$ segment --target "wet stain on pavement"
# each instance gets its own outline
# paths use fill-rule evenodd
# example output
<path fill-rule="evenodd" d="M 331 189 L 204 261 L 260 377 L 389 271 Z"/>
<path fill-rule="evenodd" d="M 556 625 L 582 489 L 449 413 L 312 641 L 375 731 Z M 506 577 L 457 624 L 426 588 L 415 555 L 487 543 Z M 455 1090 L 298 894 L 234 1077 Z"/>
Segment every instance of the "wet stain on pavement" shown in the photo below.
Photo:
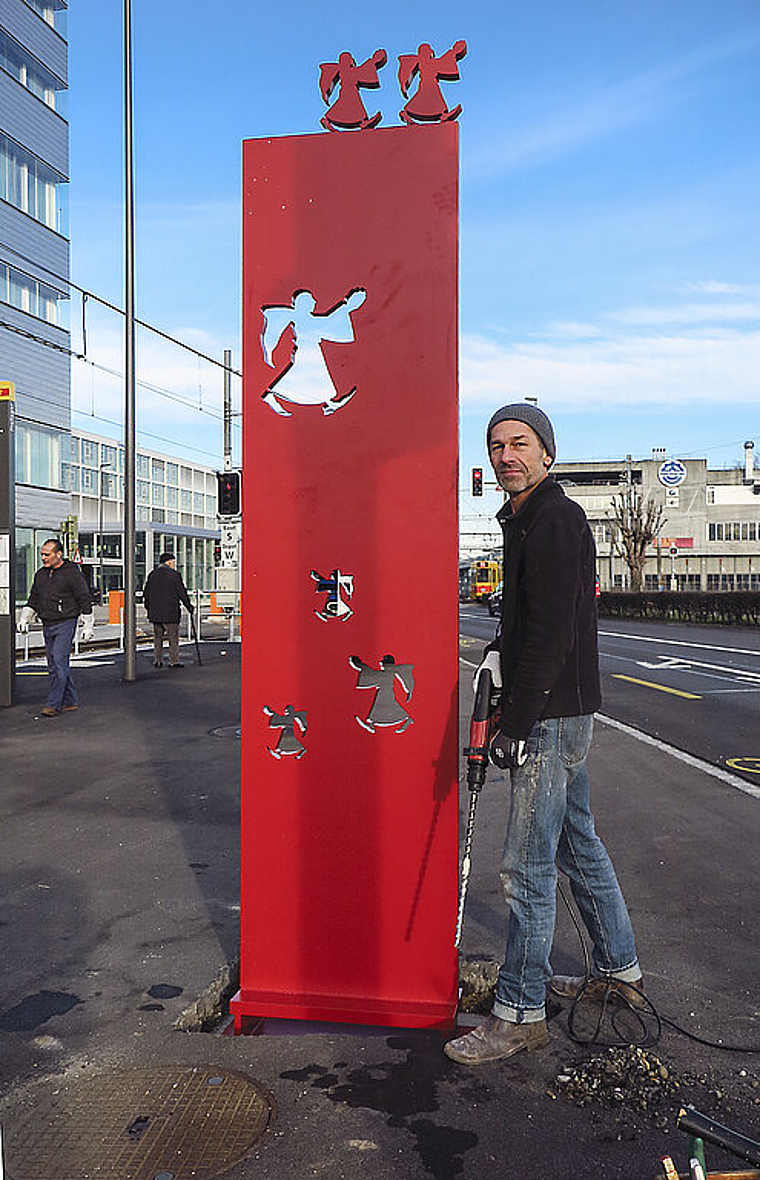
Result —
<path fill-rule="evenodd" d="M 75 994 L 43 990 L 25 998 L 12 1008 L 0 1015 L 0 1030 L 8 1032 L 27 1032 L 37 1028 L 55 1016 L 64 1015 L 85 1001 Z"/>
<path fill-rule="evenodd" d="M 173 985 L 163 984 L 155 984 L 147 991 L 147 995 L 154 999 L 169 999 L 174 998 L 182 994 L 185 989 Z"/>
<path fill-rule="evenodd" d="M 455 1076 L 454 1068 L 441 1053 L 440 1037 L 416 1034 L 390 1036 L 386 1043 L 390 1049 L 406 1053 L 406 1057 L 350 1068 L 340 1061 L 331 1068 L 314 1064 L 299 1070 L 286 1071 L 279 1076 L 285 1079 L 311 1084 L 312 1088 L 323 1091 L 332 1102 L 356 1109 L 370 1109 L 385 1115 L 388 1127 L 404 1129 L 414 1137 L 416 1150 L 426 1170 L 437 1180 L 452 1180 L 464 1172 L 464 1154 L 477 1146 L 478 1136 L 473 1132 L 435 1123 L 432 1119 L 415 1117 L 437 1112 L 440 1108 L 436 1092 L 438 1084 Z M 341 1076 L 339 1069 L 347 1071 Z"/>

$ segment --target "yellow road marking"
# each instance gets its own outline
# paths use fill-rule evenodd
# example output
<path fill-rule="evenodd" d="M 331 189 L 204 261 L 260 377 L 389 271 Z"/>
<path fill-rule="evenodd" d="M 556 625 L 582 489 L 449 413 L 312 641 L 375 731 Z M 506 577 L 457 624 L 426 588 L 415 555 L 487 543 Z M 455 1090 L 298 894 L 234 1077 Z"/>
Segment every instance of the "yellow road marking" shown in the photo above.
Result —
<path fill-rule="evenodd" d="M 49 674 L 46 668 L 45 670 L 35 671 L 17 671 L 15 675 L 22 676 L 45 676 Z"/>
<path fill-rule="evenodd" d="M 701 699 L 701 696 L 658 684 L 648 681 L 620 674 L 613 674 L 613 678 L 619 679 L 633 683 L 653 688 L 660 691 L 689 699 Z"/>
<path fill-rule="evenodd" d="M 726 760 L 726 765 L 746 773 L 760 774 L 760 758 L 756 757 L 744 756 Z"/>

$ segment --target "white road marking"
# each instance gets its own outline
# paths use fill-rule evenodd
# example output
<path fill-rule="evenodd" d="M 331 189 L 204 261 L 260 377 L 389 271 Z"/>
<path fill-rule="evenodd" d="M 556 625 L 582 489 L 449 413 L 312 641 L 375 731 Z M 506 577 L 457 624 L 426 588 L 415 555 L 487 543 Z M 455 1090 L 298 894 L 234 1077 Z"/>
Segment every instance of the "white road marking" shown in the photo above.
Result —
<path fill-rule="evenodd" d="M 712 764 L 678 749 L 633 727 L 602 714 L 597 713 L 596 718 L 600 723 L 605 724 L 622 732 L 635 739 L 652 746 L 664 753 L 745 793 L 756 798 L 760 798 L 760 788 Z M 480 666 L 460 656 L 460 662 L 470 667 L 475 668 Z"/>
<path fill-rule="evenodd" d="M 680 750 L 633 727 L 602 714 L 596 714 L 596 719 L 600 722 L 618 730 L 675 758 L 694 768 L 722 781 L 756 798 L 760 798 L 760 787 L 754 785 L 697 757 Z"/>
<path fill-rule="evenodd" d="M 670 638 L 666 639 L 614 632 L 607 632 L 601 630 L 597 633 L 601 636 L 624 639 L 629 639 L 641 642 L 660 644 L 677 647 L 687 647 L 698 648 L 715 651 L 721 651 L 734 654 L 745 654 L 760 658 L 760 649 L 743 649 L 731 647 L 722 647 L 718 645 L 680 640 Z"/>

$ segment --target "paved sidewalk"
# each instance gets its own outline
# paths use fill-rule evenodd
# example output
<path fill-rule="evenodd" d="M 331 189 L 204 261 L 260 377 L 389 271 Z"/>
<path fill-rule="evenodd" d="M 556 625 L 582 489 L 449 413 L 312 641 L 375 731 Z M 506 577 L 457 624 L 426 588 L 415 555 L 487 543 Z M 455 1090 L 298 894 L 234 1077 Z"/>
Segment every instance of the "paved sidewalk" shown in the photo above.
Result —
<path fill-rule="evenodd" d="M 192 647 L 183 648 L 185 669 L 154 671 L 149 651 L 138 655 L 138 682 L 121 683 L 121 656 L 102 653 L 74 668 L 82 708 L 48 721 L 40 717 L 45 681 L 29 667 L 18 679 L 18 702 L 0 713 L 3 782 L 0 801 L 0 1118 L 7 1138 L 54 1094 L 95 1070 L 164 1064 L 240 1070 L 272 1091 L 277 1109 L 272 1130 L 251 1158 L 226 1173 L 230 1180 L 324 1178 L 530 1180 L 656 1176 L 664 1151 L 685 1155 L 686 1138 L 674 1130 L 674 1113 L 684 1098 L 757 1137 L 760 1132 L 758 1057 L 715 1053 L 667 1032 L 655 1052 L 684 1084 L 658 1115 L 614 1101 L 577 1106 L 557 1089 L 557 1074 L 592 1055 L 569 1041 L 564 1014 L 552 1019 L 549 1049 L 470 1072 L 446 1060 L 436 1033 L 278 1026 L 276 1035 L 245 1038 L 174 1031 L 173 1024 L 237 956 L 239 742 L 210 732 L 238 725 L 240 645 L 203 643 L 203 667 L 196 667 Z M 598 726 L 591 768 L 596 812 L 629 901 L 654 1002 L 704 1036 L 758 1044 L 758 860 L 760 803 L 610 727 Z M 505 923 L 497 874 L 505 783 L 497 776 L 489 781 L 480 804 L 463 958 L 498 960 Z M 557 971 L 581 966 L 577 935 L 560 912 L 554 958 Z M 713 1151 L 713 1167 L 729 1158 Z"/>

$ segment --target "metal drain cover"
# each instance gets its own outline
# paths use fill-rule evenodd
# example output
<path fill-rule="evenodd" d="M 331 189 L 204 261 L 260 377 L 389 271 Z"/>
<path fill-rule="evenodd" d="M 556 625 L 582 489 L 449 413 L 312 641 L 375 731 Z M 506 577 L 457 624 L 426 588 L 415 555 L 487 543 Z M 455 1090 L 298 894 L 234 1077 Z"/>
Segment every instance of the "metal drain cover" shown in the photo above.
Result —
<path fill-rule="evenodd" d="M 150 1070 L 122 1070 L 86 1076 L 62 1086 L 54 1096 L 38 1105 L 24 1124 L 6 1126 L 5 1148 L 7 1180 L 210 1180 L 245 1159 L 267 1131 L 274 1116 L 274 1099 L 262 1085 L 235 1072 L 192 1068 L 164 1067 Z"/>

